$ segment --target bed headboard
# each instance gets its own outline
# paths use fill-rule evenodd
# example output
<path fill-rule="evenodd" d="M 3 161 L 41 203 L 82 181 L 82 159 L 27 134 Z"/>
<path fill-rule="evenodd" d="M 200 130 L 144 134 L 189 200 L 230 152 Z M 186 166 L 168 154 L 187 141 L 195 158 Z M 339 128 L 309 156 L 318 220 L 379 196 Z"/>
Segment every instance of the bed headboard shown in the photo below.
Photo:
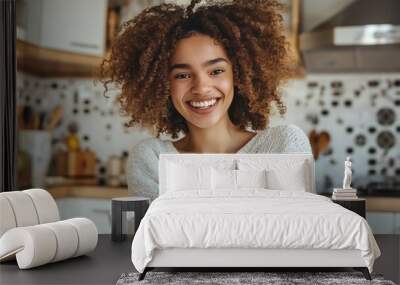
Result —
<path fill-rule="evenodd" d="M 309 186 L 307 190 L 308 192 L 315 193 L 315 176 L 314 159 L 312 153 L 286 153 L 284 154 L 160 154 L 159 161 L 159 195 L 165 193 L 166 189 L 167 161 L 171 161 L 183 165 L 192 166 L 196 166 L 208 164 L 212 166 L 218 164 L 232 165 L 235 169 L 238 161 L 256 161 L 265 165 L 289 164 L 298 161 L 304 161 L 306 165 L 307 178 Z"/>

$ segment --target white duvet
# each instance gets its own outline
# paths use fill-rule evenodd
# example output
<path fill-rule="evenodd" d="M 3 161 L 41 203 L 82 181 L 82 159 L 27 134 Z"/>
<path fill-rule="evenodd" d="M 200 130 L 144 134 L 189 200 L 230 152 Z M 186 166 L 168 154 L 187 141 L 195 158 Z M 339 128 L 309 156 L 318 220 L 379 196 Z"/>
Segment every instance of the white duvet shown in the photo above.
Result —
<path fill-rule="evenodd" d="M 132 243 L 132 261 L 136 269 L 141 273 L 152 258 L 155 249 L 175 248 L 274 248 L 331 249 L 359 249 L 367 267 L 371 273 L 374 261 L 380 255 L 380 251 L 369 226 L 365 219 L 354 213 L 334 203 L 328 198 L 307 192 L 258 189 L 244 189 L 232 192 L 219 190 L 219 194 L 195 191 L 183 191 L 167 193 L 154 200 L 140 224 Z"/>

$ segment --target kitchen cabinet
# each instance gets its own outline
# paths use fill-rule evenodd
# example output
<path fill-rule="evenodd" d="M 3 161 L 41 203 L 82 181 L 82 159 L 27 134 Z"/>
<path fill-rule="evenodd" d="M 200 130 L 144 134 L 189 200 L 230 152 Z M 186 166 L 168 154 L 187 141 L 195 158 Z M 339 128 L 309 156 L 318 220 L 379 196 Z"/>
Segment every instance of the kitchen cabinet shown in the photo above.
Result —
<path fill-rule="evenodd" d="M 128 196 L 127 189 L 123 188 L 92 186 L 76 186 L 64 186 L 50 187 L 47 190 L 55 200 L 58 206 L 60 214 L 60 218 L 63 220 L 78 217 L 86 217 L 94 222 L 98 230 L 99 234 L 111 234 L 111 199 L 115 197 L 123 197 Z M 134 213 L 130 212 L 126 212 L 126 219 L 123 219 L 123 233 L 132 234 L 134 230 Z"/>
<path fill-rule="evenodd" d="M 41 77 L 92 77 L 96 75 L 103 58 L 106 54 L 106 26 L 108 5 L 115 4 L 115 0 L 108 2 L 108 0 L 38 0 L 34 1 L 28 0 L 17 0 L 17 24 L 20 31 L 16 46 L 17 62 L 18 70 Z"/>
<path fill-rule="evenodd" d="M 374 234 L 400 234 L 400 213 L 396 212 L 367 212 L 367 220 Z"/>
<path fill-rule="evenodd" d="M 111 199 L 87 198 L 60 198 L 56 200 L 59 211 L 61 220 L 69 219 L 79 217 L 84 217 L 93 221 L 97 228 L 99 234 L 111 234 Z M 135 219 L 134 212 L 124 212 L 125 217 L 122 220 L 122 233 L 132 235 L 135 231 Z"/>
<path fill-rule="evenodd" d="M 395 216 L 395 234 L 400 235 L 400 213 L 396 213 Z M 399 253 L 399 258 L 400 256 L 400 251 Z"/>
<path fill-rule="evenodd" d="M 97 56 L 92 56 L 75 53 L 58 51 L 56 50 L 42 48 L 24 41 L 17 40 L 16 45 L 17 64 L 18 70 L 41 77 L 93 77 L 101 64 L 103 57 Z"/>
<path fill-rule="evenodd" d="M 84 217 L 92 220 L 95 224 L 98 230 L 99 234 L 111 234 L 111 201 L 107 199 L 87 198 L 61 198 L 55 200 L 58 206 L 61 220 L 79 217 Z"/>
<path fill-rule="evenodd" d="M 25 41 L 40 47 L 97 56 L 103 56 L 105 49 L 106 21 L 107 7 L 108 3 L 107 0 L 38 0 L 34 1 L 28 0 L 20 0 L 18 7 L 24 11 L 19 13 L 20 16 L 25 18 L 18 21 L 24 30 L 25 37 Z"/>
<path fill-rule="evenodd" d="M 374 234 L 400 234 L 400 198 L 396 197 L 388 197 L 370 196 L 366 198 L 367 220 L 370 225 L 372 229 Z"/>
<path fill-rule="evenodd" d="M 42 15 L 42 23 L 41 46 L 45 47 L 86 54 L 102 56 L 105 51 L 105 34 L 106 26 L 107 0 L 42 0 L 43 4 Z"/>

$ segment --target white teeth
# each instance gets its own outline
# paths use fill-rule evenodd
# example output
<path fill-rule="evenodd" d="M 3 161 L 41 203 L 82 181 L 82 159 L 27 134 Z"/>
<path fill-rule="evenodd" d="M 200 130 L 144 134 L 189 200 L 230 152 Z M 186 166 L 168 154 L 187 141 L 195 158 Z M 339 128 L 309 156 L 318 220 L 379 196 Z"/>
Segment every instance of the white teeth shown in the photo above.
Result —
<path fill-rule="evenodd" d="M 201 108 L 203 108 L 210 107 L 210 106 L 215 104 L 217 100 L 217 99 L 213 98 L 215 99 L 210 99 L 212 100 L 198 102 L 194 101 L 190 101 L 189 104 L 194 107 Z"/>

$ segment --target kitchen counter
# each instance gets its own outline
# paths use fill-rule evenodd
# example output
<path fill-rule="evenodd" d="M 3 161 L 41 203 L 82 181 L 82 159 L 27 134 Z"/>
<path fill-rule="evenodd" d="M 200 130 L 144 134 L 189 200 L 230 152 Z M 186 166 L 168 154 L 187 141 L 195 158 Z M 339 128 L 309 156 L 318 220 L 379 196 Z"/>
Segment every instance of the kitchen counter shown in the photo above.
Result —
<path fill-rule="evenodd" d="M 46 190 L 52 195 L 54 199 L 61 198 L 74 198 L 72 197 L 81 198 L 92 198 L 109 199 L 117 197 L 123 197 L 128 196 L 128 192 L 127 188 L 117 187 L 95 186 L 83 186 L 77 185 L 75 186 L 72 185 L 64 186 L 51 187 Z"/>
<path fill-rule="evenodd" d="M 47 189 L 50 193 L 55 199 L 60 198 L 74 198 L 72 197 L 81 198 L 92 198 L 109 199 L 117 197 L 124 197 L 128 196 L 128 192 L 127 188 L 119 187 L 91 186 L 78 186 L 80 185 L 72 186 L 62 186 L 52 187 Z M 395 196 L 391 197 L 387 196 L 369 196 L 359 195 L 360 198 L 366 198 L 366 211 L 385 212 L 400 212 L 400 196 Z M 331 193 L 319 193 L 330 198 Z"/>
<path fill-rule="evenodd" d="M 366 211 L 369 212 L 400 212 L 400 196 L 381 196 L 375 195 L 377 196 L 363 195 L 358 195 L 359 198 L 363 198 L 366 199 Z M 332 193 L 319 193 L 319 194 L 324 196 L 331 197 Z"/>
<path fill-rule="evenodd" d="M 366 200 L 366 210 L 372 212 L 400 212 L 400 197 L 398 196 L 394 197 L 390 197 L 384 196 L 385 197 L 373 196 L 362 196 L 359 198 L 365 198 Z"/>

